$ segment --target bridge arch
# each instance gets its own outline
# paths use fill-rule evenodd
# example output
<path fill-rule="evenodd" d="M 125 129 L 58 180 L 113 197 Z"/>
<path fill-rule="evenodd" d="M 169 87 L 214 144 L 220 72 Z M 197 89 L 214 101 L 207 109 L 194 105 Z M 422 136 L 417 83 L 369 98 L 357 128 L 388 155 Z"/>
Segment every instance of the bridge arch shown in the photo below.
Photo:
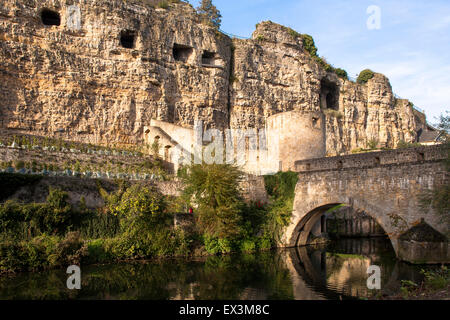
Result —
<path fill-rule="evenodd" d="M 392 236 L 393 231 L 390 227 L 390 221 L 386 221 L 382 216 L 384 211 L 380 208 L 373 206 L 369 209 L 363 206 L 355 205 L 355 199 L 337 199 L 340 197 L 329 197 L 331 198 L 321 203 L 313 204 L 305 207 L 302 205 L 303 201 L 300 202 L 294 201 L 294 221 L 291 225 L 291 230 L 287 237 L 288 247 L 295 247 L 307 245 L 308 238 L 311 233 L 313 228 L 316 224 L 327 211 L 339 205 L 347 205 L 353 207 L 354 209 L 363 211 L 373 218 L 387 234 L 395 251 L 397 251 L 397 245 L 396 238 Z"/>
<path fill-rule="evenodd" d="M 429 190 L 436 186 L 448 183 L 448 173 L 443 160 L 447 158 L 447 151 L 439 146 L 433 146 L 363 154 L 297 161 L 295 167 L 298 174 L 293 210 L 290 224 L 286 227 L 282 240 L 284 247 L 293 247 L 306 244 L 308 236 L 312 228 L 325 211 L 339 204 L 346 204 L 357 210 L 363 211 L 373 218 L 387 234 L 397 255 L 399 251 L 398 239 L 400 235 L 423 221 L 437 231 L 444 234 L 448 231 L 448 225 L 441 222 L 440 216 L 436 214 L 432 208 L 422 209 L 420 203 L 420 198 L 425 190 Z"/>

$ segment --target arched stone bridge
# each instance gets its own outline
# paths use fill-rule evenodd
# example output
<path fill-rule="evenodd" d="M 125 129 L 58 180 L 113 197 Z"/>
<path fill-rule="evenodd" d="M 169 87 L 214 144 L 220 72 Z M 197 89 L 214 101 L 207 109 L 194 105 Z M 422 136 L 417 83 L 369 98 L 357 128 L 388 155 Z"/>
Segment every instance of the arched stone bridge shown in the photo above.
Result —
<path fill-rule="evenodd" d="M 423 219 L 432 227 L 443 234 L 448 233 L 448 226 L 441 223 L 438 215 L 431 210 L 421 210 L 419 203 L 419 198 L 423 191 L 431 189 L 435 185 L 440 185 L 449 180 L 444 161 L 447 157 L 447 150 L 441 146 L 432 146 L 361 154 L 299 161 L 295 163 L 299 178 L 295 191 L 295 198 L 293 212 L 290 225 L 286 228 L 283 238 L 284 246 L 291 247 L 307 244 L 308 235 L 315 224 L 326 211 L 340 204 L 345 204 L 364 211 L 373 217 L 387 233 L 397 254 L 398 254 L 398 237 Z"/>

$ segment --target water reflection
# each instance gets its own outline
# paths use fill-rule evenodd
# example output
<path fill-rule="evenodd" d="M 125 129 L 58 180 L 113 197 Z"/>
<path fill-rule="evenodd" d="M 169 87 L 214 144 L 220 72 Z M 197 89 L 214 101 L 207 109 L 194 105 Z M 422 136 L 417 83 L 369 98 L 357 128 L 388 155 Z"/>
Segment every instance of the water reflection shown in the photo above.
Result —
<path fill-rule="evenodd" d="M 82 267 L 82 289 L 73 291 L 66 289 L 67 275 L 64 270 L 24 274 L 13 277 L 0 277 L 0 299 L 143 299 L 154 300 L 183 299 L 221 300 L 238 299 L 253 300 L 276 299 L 342 299 L 365 297 L 371 294 L 366 285 L 367 277 L 366 270 L 369 265 L 380 265 L 382 272 L 382 283 L 383 289 L 398 291 L 399 279 L 419 280 L 419 273 L 414 267 L 397 262 L 389 241 L 373 240 L 354 240 L 338 241 L 329 246 L 317 247 L 307 247 L 248 255 L 241 255 L 188 260 L 179 259 L 154 262 Z"/>
<path fill-rule="evenodd" d="M 311 298 L 311 289 L 319 298 L 328 299 L 341 299 L 364 298 L 373 296 L 377 291 L 369 290 L 367 286 L 367 270 L 370 265 L 378 265 L 381 270 L 381 282 L 382 292 L 388 294 L 397 293 L 400 287 L 400 280 L 410 280 L 418 282 L 423 279 L 418 267 L 403 263 L 397 260 L 393 249 L 389 240 L 381 238 L 371 239 L 350 239 L 340 240 L 326 246 L 305 247 L 290 249 L 289 253 L 288 266 L 296 271 L 292 272 L 294 280 L 298 274 L 298 282 L 304 281 L 304 285 L 294 286 L 294 298 L 300 300 Z"/>

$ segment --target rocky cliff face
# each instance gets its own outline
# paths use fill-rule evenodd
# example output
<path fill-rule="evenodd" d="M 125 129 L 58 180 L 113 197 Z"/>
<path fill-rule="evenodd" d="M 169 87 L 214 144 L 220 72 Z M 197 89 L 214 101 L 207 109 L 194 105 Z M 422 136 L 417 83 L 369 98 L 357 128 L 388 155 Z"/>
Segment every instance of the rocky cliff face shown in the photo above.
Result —
<path fill-rule="evenodd" d="M 416 140 L 416 129 L 421 123 L 414 118 L 413 110 L 408 101 L 395 99 L 388 78 L 378 73 L 365 84 L 360 84 L 338 78 L 334 73 L 326 72 L 303 48 L 301 37 L 285 27 L 268 22 L 264 22 L 258 25 L 250 41 L 234 40 L 235 47 L 231 103 L 231 127 L 263 127 L 266 117 L 281 112 L 295 110 L 324 111 L 326 122 L 326 146 L 328 155 L 344 154 L 358 148 L 366 148 L 371 141 L 381 147 L 395 147 L 400 140 L 411 142 Z"/>
<path fill-rule="evenodd" d="M 195 11 L 190 5 L 183 3 L 172 5 L 167 9 L 154 8 L 140 1 L 108 0 L 27 0 L 21 1 L 3 0 L 0 9 L 0 126 L 13 130 L 40 135 L 59 136 L 65 139 L 102 144 L 112 143 L 139 144 L 144 142 L 144 127 L 149 125 L 151 118 L 190 128 L 196 119 L 202 120 L 207 128 L 263 128 L 267 117 L 281 112 L 295 110 L 323 112 L 326 120 L 327 150 L 328 155 L 347 153 L 356 148 L 365 148 L 370 140 L 378 141 L 381 146 L 394 147 L 399 140 L 412 142 L 416 137 L 416 130 L 420 125 L 407 101 L 395 100 L 387 77 L 378 74 L 365 85 L 342 80 L 333 73 L 328 73 L 304 50 L 302 38 L 286 28 L 269 22 L 259 24 L 250 40 L 233 40 L 210 27 L 200 23 Z"/>
<path fill-rule="evenodd" d="M 223 128 L 227 125 L 229 62 L 231 52 L 229 39 L 217 33 L 211 28 L 198 23 L 194 9 L 187 5 L 176 5 L 167 10 L 143 6 L 138 2 L 118 0 L 42 1 L 32 0 L 20 1 L 4 0 L 0 8 L 0 94 L 2 102 L 1 114 L 4 125 L 10 128 L 23 130 L 45 135 L 60 135 L 65 138 L 96 143 L 118 142 L 127 143 L 142 143 L 143 127 L 149 124 L 152 118 L 192 127 L 195 118 L 202 118 L 207 126 Z M 44 8 L 60 15 L 60 25 L 45 25 L 41 17 Z M 78 5 L 80 29 L 70 27 L 70 7 L 65 3 Z M 214 61 L 202 64 L 203 52 L 208 52 Z"/>

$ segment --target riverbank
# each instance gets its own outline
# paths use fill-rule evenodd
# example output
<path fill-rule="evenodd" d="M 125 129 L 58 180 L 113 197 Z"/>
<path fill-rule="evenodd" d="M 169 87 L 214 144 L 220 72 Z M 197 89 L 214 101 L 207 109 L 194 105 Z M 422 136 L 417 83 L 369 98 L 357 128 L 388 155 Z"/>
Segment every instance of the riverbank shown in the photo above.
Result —
<path fill-rule="evenodd" d="M 94 209 L 89 209 L 83 196 L 75 204 L 66 191 L 50 186 L 45 202 L 35 203 L 26 203 L 11 199 L 0 205 L 0 273 L 10 273 L 26 271 L 36 271 L 66 267 L 73 264 L 81 265 L 156 258 L 185 257 L 227 254 L 238 252 L 257 252 L 276 247 L 280 232 L 290 215 L 297 176 L 292 173 L 282 173 L 268 178 L 272 204 L 245 202 L 241 196 L 238 186 L 242 176 L 241 172 L 230 166 L 197 166 L 182 177 L 185 190 L 173 195 L 163 195 L 160 189 L 147 183 L 116 180 L 113 188 L 105 188 L 102 183 L 92 184 L 104 205 Z M 192 223 L 180 226 L 175 223 L 176 213 L 185 211 L 187 206 L 196 208 Z M 20 180 L 21 185 L 29 182 Z"/>
<path fill-rule="evenodd" d="M 421 281 L 401 280 L 401 285 L 398 293 L 388 295 L 380 293 L 372 297 L 371 299 L 380 300 L 450 300 L 450 269 L 445 265 L 426 270 L 422 269 L 421 273 L 425 278 Z"/>

